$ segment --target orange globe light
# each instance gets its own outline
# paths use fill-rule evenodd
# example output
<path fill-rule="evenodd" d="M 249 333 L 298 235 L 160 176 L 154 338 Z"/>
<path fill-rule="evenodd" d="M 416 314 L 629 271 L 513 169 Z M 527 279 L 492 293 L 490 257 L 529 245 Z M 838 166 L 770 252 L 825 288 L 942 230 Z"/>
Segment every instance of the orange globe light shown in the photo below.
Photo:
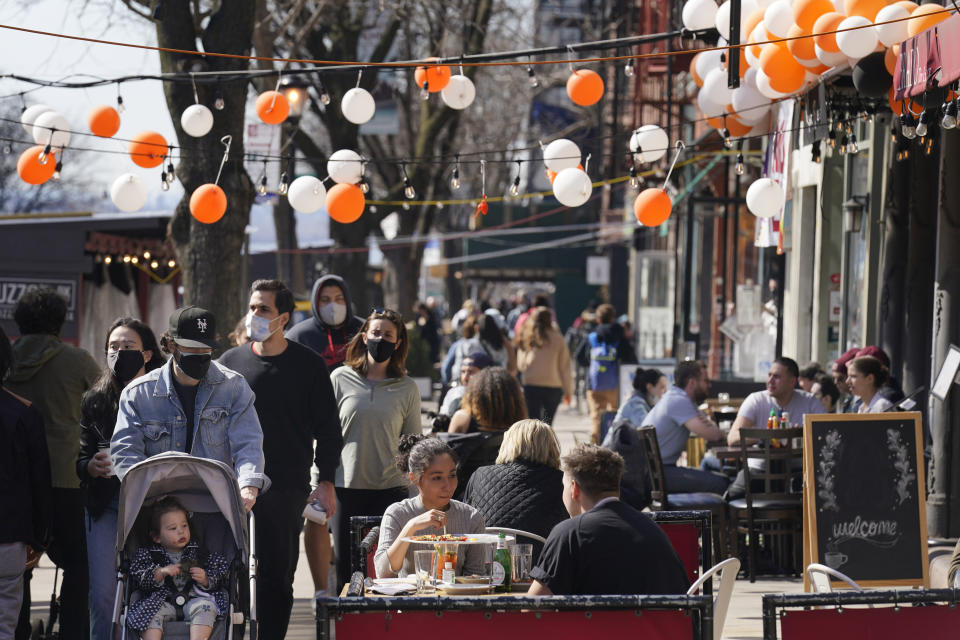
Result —
<path fill-rule="evenodd" d="M 451 70 L 449 66 L 441 65 L 431 65 L 429 66 L 419 66 L 415 69 L 414 78 L 417 86 L 423 89 L 426 82 L 427 92 L 434 93 L 439 92 L 447 86 L 451 77 Z M 438 58 L 429 58 L 426 60 L 438 60 Z"/>
<path fill-rule="evenodd" d="M 44 150 L 43 146 L 39 145 L 28 148 L 20 155 L 17 165 L 17 171 L 19 176 L 24 182 L 35 185 L 43 184 L 50 179 L 55 171 L 57 161 L 54 153 L 49 153 L 47 158 L 45 164 L 41 164 L 39 158 Z"/>
<path fill-rule="evenodd" d="M 936 4 L 929 4 L 920 6 L 911 13 L 911 20 L 907 21 L 909 37 L 913 37 L 948 18 L 949 14 L 944 6 Z"/>
<path fill-rule="evenodd" d="M 887 70 L 892 76 L 894 75 L 898 54 L 897 50 L 899 45 L 894 45 L 886 50 L 884 54 L 884 63 Z"/>
<path fill-rule="evenodd" d="M 161 165 L 164 157 L 168 152 L 166 139 L 161 134 L 151 131 L 143 131 L 134 136 L 129 144 L 128 152 L 133 162 L 137 165 L 144 168 L 152 168 Z"/>
<path fill-rule="evenodd" d="M 639 193 L 634 202 L 634 212 L 638 222 L 649 227 L 658 226 L 667 220 L 671 214 L 672 206 L 670 198 L 663 189 L 653 187 L 646 189 Z"/>
<path fill-rule="evenodd" d="M 258 116 L 264 123 L 272 125 L 280 124 L 286 120 L 289 114 L 289 103 L 286 97 L 281 93 L 277 91 L 265 91 L 258 96 L 255 105 L 255 110 Z"/>
<path fill-rule="evenodd" d="M 697 60 L 702 53 L 698 53 L 692 57 L 690 64 L 689 71 L 694 81 L 698 87 L 702 88 L 703 84 L 703 80 L 698 74 L 696 69 Z"/>
<path fill-rule="evenodd" d="M 111 137 L 116 134 L 119 129 L 121 121 L 119 113 L 112 107 L 108 105 L 100 105 L 93 108 L 88 115 L 88 123 L 90 130 L 94 135 L 102 137 Z"/>
<path fill-rule="evenodd" d="M 861 16 L 866 18 L 871 21 L 874 21 L 878 12 L 888 4 L 887 0 L 845 0 L 844 5 L 844 9 L 848 17 L 851 16 Z"/>
<path fill-rule="evenodd" d="M 327 191 L 325 204 L 329 217 L 336 222 L 347 224 L 354 222 L 362 215 L 365 205 L 365 197 L 361 189 L 353 184 L 342 183 L 335 185 Z"/>
<path fill-rule="evenodd" d="M 580 69 L 574 71 L 569 78 L 566 85 L 568 95 L 573 102 L 580 106 L 590 106 L 597 103 L 603 96 L 604 88 L 604 84 L 600 75 L 593 71 L 588 69 Z"/>
<path fill-rule="evenodd" d="M 783 42 L 763 45 L 759 61 L 760 69 L 764 71 L 770 79 L 770 86 L 776 91 L 786 94 L 793 93 L 802 87 L 805 77 L 805 69 L 793 56 Z"/>
<path fill-rule="evenodd" d="M 811 66 L 819 66 L 819 62 L 816 56 L 813 38 L 803 36 L 810 36 L 808 31 L 796 24 L 791 26 L 788 32 L 788 37 L 797 38 L 786 42 L 787 48 L 794 58 L 804 66 L 809 66 L 803 62 L 809 62 Z"/>
<path fill-rule="evenodd" d="M 794 22 L 804 31 L 809 32 L 813 27 L 817 19 L 827 12 L 832 12 L 836 9 L 830 0 L 796 0 L 793 5 Z"/>
<path fill-rule="evenodd" d="M 222 218 L 227 208 L 227 200 L 225 192 L 216 184 L 208 183 L 197 188 L 191 196 L 189 204 L 191 213 L 200 223 L 211 224 L 216 222 Z"/>
<path fill-rule="evenodd" d="M 817 19 L 812 30 L 815 44 L 825 51 L 835 53 L 839 51 L 834 33 L 828 33 L 836 30 L 841 22 L 845 19 L 844 15 L 837 12 L 827 12 Z"/>

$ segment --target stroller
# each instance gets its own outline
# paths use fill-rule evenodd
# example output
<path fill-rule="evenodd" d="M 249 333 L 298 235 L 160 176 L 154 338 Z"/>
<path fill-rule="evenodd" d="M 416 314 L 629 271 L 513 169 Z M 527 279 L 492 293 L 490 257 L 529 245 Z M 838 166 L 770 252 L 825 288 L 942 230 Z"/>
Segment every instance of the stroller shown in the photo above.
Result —
<path fill-rule="evenodd" d="M 257 570 L 254 537 L 254 513 L 249 513 L 249 539 L 244 509 L 234 471 L 224 463 L 177 452 L 167 452 L 150 458 L 131 467 L 121 484 L 118 520 L 117 557 L 117 581 L 113 618 L 115 639 L 136 638 L 138 633 L 126 625 L 129 608 L 141 595 L 133 587 L 130 572 L 131 560 L 138 547 L 149 541 L 147 512 L 142 509 L 164 496 L 175 496 L 191 514 L 191 536 L 207 549 L 221 553 L 229 564 L 226 587 L 229 598 L 229 610 L 217 618 L 210 639 L 215 640 L 232 640 L 235 625 L 242 631 L 244 616 L 240 600 L 240 585 L 243 570 L 249 567 L 250 592 L 250 639 L 256 640 L 257 635 L 255 595 Z M 164 639 L 189 639 L 189 623 L 179 620 L 166 623 L 163 632 Z M 248 538 L 250 542 L 248 560 Z"/>

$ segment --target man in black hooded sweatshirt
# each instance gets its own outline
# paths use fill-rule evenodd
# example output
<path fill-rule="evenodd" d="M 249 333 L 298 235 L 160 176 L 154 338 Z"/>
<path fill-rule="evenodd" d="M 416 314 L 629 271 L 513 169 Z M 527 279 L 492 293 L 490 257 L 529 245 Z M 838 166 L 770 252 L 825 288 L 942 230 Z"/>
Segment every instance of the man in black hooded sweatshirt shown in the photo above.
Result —
<path fill-rule="evenodd" d="M 354 315 L 348 287 L 341 277 L 334 275 L 324 275 L 313 284 L 311 302 L 312 317 L 295 324 L 286 334 L 286 338 L 308 347 L 320 354 L 330 372 L 343 364 L 347 345 L 363 326 L 364 319 Z M 332 557 L 332 550 L 328 526 L 307 520 L 304 531 L 304 547 L 317 595 L 324 595 L 327 587 L 328 574 Z M 347 554 L 348 550 L 337 550 Z"/>
<path fill-rule="evenodd" d="M 598 326 L 581 344 L 577 352 L 577 361 L 583 366 L 588 367 L 588 389 L 586 393 L 591 420 L 591 441 L 595 444 L 599 444 L 601 439 L 601 422 L 604 411 L 616 411 L 619 405 L 619 363 L 633 363 L 637 361 L 635 352 L 622 327 L 615 321 L 616 311 L 612 304 L 602 304 L 597 309 Z"/>

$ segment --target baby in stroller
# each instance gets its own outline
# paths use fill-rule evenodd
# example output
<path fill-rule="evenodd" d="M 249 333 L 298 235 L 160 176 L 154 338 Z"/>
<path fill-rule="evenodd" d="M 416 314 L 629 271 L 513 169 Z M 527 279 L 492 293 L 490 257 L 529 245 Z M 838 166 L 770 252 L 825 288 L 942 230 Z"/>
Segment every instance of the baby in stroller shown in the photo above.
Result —
<path fill-rule="evenodd" d="M 206 640 L 211 635 L 217 615 L 228 611 L 228 596 L 225 583 L 229 569 L 228 563 L 222 554 L 202 549 L 196 540 L 191 540 L 188 512 L 175 497 L 163 497 L 152 505 L 149 521 L 149 532 L 154 544 L 138 548 L 132 560 L 130 574 L 133 587 L 141 592 L 142 598 L 131 605 L 127 619 L 129 627 L 142 632 L 144 640 L 161 640 L 164 622 L 178 619 L 181 610 L 183 619 L 190 623 L 190 640 Z"/>

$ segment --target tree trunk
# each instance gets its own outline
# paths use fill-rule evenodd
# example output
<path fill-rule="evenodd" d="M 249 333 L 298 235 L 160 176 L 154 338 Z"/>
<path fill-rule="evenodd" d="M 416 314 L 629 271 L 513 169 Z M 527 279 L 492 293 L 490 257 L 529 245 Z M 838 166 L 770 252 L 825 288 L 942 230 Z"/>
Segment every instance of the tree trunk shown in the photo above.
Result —
<path fill-rule="evenodd" d="M 175 172 L 187 192 L 177 206 L 168 228 L 181 266 L 185 303 L 198 305 L 213 311 L 223 336 L 232 327 L 244 308 L 246 283 L 241 282 L 242 248 L 254 195 L 253 185 L 243 166 L 244 124 L 247 82 L 230 80 L 219 85 L 225 105 L 223 111 L 214 110 L 214 127 L 204 138 L 194 138 L 184 133 L 180 125 L 180 113 L 194 102 L 192 86 L 186 83 L 166 83 L 164 87 L 167 102 L 182 154 Z M 210 17 L 202 33 L 196 34 L 190 2 L 167 2 L 157 27 L 158 46 L 196 51 L 198 34 L 206 51 L 246 55 L 250 53 L 254 16 L 253 2 L 223 2 Z M 203 184 L 215 182 L 224 150 L 221 138 L 232 135 L 231 153 L 218 182 L 227 195 L 228 205 L 225 215 L 216 223 L 204 224 L 194 219 L 189 210 L 189 199 L 194 190 Z M 188 70 L 202 58 L 160 51 L 161 69 L 166 73 Z M 211 57 L 205 59 L 208 70 L 237 71 L 249 67 L 246 60 Z M 198 83 L 200 102 L 213 109 L 215 85 Z"/>

